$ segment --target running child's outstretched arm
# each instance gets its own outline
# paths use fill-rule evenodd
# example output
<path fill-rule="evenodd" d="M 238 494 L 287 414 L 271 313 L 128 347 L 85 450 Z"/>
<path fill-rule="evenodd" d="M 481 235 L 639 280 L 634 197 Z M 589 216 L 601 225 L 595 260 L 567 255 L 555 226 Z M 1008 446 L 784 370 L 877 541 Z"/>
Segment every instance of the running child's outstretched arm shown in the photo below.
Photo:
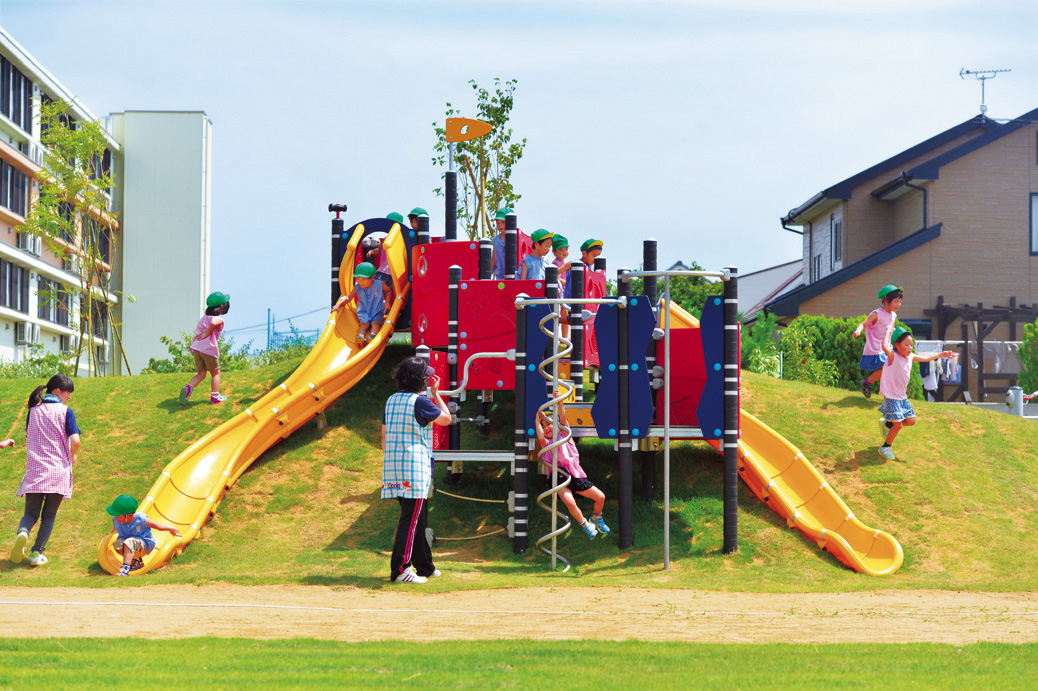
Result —
<path fill-rule="evenodd" d="M 953 351 L 949 350 L 944 350 L 946 351 L 924 354 L 912 353 L 912 358 L 913 362 L 929 362 L 941 358 L 950 358 L 954 356 Z"/>
<path fill-rule="evenodd" d="M 853 333 L 853 337 L 857 338 L 861 335 L 864 329 L 869 325 L 876 322 L 878 318 L 875 313 L 870 313 L 855 329 Z"/>

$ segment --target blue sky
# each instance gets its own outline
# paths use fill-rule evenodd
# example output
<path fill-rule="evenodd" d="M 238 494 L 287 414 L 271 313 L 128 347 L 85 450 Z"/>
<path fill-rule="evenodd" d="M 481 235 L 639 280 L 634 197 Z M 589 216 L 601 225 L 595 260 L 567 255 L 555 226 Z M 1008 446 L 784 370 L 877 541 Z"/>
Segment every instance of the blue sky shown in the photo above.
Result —
<path fill-rule="evenodd" d="M 431 210 L 433 231 L 443 233 L 443 201 L 433 195 L 440 171 L 432 166 L 433 121 L 442 123 L 447 100 L 469 113 L 474 110 L 470 78 L 488 86 L 494 77 L 519 80 L 511 127 L 529 143 L 512 179 L 523 197 L 517 208 L 522 229 L 549 228 L 579 242 L 590 235 L 604 240 L 611 269 L 640 263 L 642 239 L 657 238 L 661 263 L 695 260 L 710 270 L 733 264 L 744 273 L 800 257 L 799 237 L 781 229 L 778 218 L 820 190 L 978 113 L 980 84 L 959 79 L 959 69 L 1012 68 L 986 85 L 990 117 L 1010 118 L 1038 107 L 1038 13 L 1033 2 L 934 0 L 864 2 L 736 0 L 721 2 L 580 1 L 380 2 L 217 0 L 156 3 L 107 0 L 0 0 L 0 23 L 97 116 L 129 109 L 204 110 L 214 122 L 212 287 L 233 295 L 229 329 L 265 324 L 268 307 L 280 318 L 316 310 L 328 302 L 329 201 L 348 203 L 347 224 L 419 205 Z M 295 320 L 300 328 L 318 328 L 324 314 Z M 263 346 L 264 328 L 236 336 Z"/>

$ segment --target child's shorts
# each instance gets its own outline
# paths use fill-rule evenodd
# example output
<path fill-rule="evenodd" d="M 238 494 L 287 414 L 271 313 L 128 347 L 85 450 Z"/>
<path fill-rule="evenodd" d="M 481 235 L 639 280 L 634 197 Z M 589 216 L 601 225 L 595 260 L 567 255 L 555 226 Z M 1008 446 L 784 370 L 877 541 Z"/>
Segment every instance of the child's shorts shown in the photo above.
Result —
<path fill-rule="evenodd" d="M 219 362 L 217 357 L 206 353 L 202 353 L 196 350 L 192 350 L 192 352 L 196 366 L 196 370 L 199 371 L 206 370 L 204 371 L 214 372 L 220 370 Z"/>
<path fill-rule="evenodd" d="M 572 477 L 568 487 L 573 492 L 578 493 L 586 491 L 594 487 L 593 483 L 587 478 L 580 478 L 571 476 L 559 467 L 558 472 L 560 484 L 565 481 L 565 477 Z M 548 479 L 550 483 L 551 470 L 549 465 L 548 474 Z"/>
<path fill-rule="evenodd" d="M 149 551 L 146 543 L 143 539 L 136 537 L 118 537 L 113 544 L 114 549 L 121 554 L 124 546 L 130 547 L 134 554 L 142 553 L 146 553 Z"/>
<path fill-rule="evenodd" d="M 860 360 L 859 364 L 859 368 L 864 371 L 873 372 L 885 365 L 888 359 L 887 355 L 884 352 L 877 355 L 863 355 Z"/>
<path fill-rule="evenodd" d="M 371 311 L 364 309 L 358 309 L 357 316 L 360 323 L 370 324 L 376 322 L 383 322 L 385 313 L 384 310 L 375 311 Z"/>
<path fill-rule="evenodd" d="M 914 411 L 911 405 L 907 399 L 894 399 L 884 398 L 884 403 L 879 407 L 879 411 L 884 413 L 886 420 L 891 422 L 903 420 L 910 417 L 915 417 Z"/>

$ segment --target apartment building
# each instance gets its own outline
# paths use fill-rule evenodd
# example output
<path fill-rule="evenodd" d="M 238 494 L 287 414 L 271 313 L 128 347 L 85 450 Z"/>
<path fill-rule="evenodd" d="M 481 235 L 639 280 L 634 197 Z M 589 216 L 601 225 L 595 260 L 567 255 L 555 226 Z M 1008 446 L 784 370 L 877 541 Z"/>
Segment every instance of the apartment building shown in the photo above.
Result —
<path fill-rule="evenodd" d="M 168 355 L 159 338 L 164 335 L 177 336 L 198 318 L 209 290 L 211 124 L 205 112 L 128 110 L 105 117 L 108 143 L 100 165 L 114 176 L 106 217 L 99 219 L 100 251 L 109 258 L 101 267 L 111 275 L 113 317 L 121 326 L 122 345 L 132 374 L 147 366 L 149 359 Z M 69 102 L 71 119 L 83 122 L 98 118 L 10 35 L 0 27 L 0 360 L 17 362 L 27 357 L 36 344 L 49 353 L 68 354 L 78 346 L 80 304 L 61 288 L 77 281 L 71 270 L 76 256 L 18 231 L 39 191 L 34 177 L 43 164 L 37 103 L 48 100 Z M 103 373 L 127 371 L 110 326 L 104 314 L 95 319 L 94 333 L 88 336 Z M 74 250 L 79 238 L 61 238 L 67 247 Z M 81 359 L 80 374 L 87 373 L 86 358 Z M 40 296 L 57 295 L 56 302 Z"/>

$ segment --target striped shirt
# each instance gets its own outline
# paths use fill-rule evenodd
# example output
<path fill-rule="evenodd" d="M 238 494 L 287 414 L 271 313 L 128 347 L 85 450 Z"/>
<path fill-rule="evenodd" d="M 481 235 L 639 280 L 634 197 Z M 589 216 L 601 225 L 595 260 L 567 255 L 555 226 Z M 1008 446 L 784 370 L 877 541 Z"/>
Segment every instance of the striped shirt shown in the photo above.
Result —
<path fill-rule="evenodd" d="M 432 458 L 432 427 L 420 425 L 415 415 L 415 404 L 420 394 L 400 391 L 387 398 L 384 418 L 386 430 L 381 498 L 386 499 L 402 497 L 407 498 L 426 498 L 432 482 L 431 462 Z"/>

